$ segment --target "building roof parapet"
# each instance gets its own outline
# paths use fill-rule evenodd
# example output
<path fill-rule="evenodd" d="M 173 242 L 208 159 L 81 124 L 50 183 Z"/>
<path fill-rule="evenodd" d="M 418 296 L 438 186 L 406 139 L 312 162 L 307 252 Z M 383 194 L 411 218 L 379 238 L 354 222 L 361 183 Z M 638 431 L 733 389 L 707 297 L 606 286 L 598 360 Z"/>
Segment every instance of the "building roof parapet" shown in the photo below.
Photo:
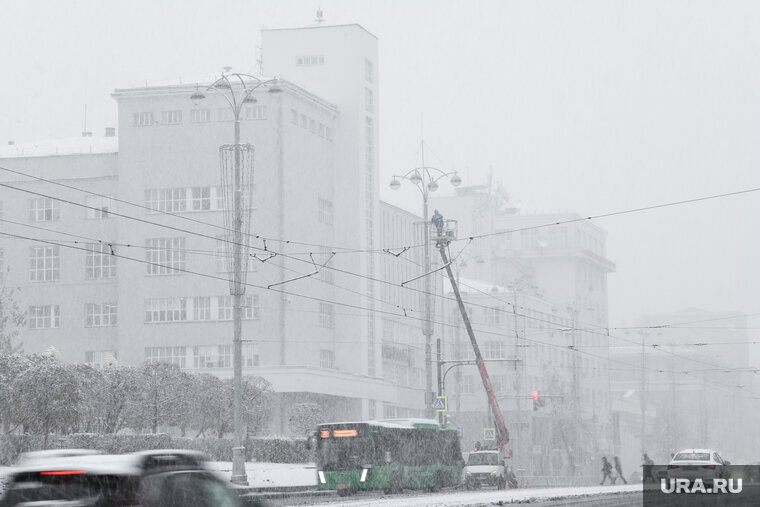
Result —
<path fill-rule="evenodd" d="M 198 89 L 205 90 L 213 81 L 201 81 L 189 83 L 178 80 L 175 82 L 164 82 L 152 84 L 146 82 L 146 86 L 138 86 L 126 88 L 116 88 L 111 96 L 118 101 L 122 99 L 135 98 L 141 98 L 153 96 L 171 96 L 186 93 L 188 96 Z M 335 114 L 338 110 L 337 106 L 302 88 L 289 81 L 281 79 L 278 85 L 284 90 L 313 102 Z M 265 81 L 271 78 L 262 77 L 261 79 Z"/>
<path fill-rule="evenodd" d="M 378 37 L 361 25 L 357 23 L 351 23 L 349 24 L 323 25 L 318 25 L 302 27 L 276 28 L 264 28 L 261 30 L 262 32 L 269 31 L 282 31 L 303 30 L 316 29 L 347 28 L 354 27 L 358 28 L 362 30 L 377 40 Z"/>
<path fill-rule="evenodd" d="M 96 138 L 92 137 L 82 137 L 46 140 L 0 146 L 0 159 L 7 158 L 40 157 L 49 156 L 83 155 L 98 154 L 118 154 L 118 136 Z"/>

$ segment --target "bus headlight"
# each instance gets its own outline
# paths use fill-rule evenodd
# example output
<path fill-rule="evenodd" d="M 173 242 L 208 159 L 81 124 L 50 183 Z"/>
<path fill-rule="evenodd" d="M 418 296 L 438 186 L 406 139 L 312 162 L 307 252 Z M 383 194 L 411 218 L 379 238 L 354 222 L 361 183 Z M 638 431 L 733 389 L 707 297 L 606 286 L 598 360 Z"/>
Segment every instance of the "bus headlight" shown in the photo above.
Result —
<path fill-rule="evenodd" d="M 362 482 L 362 483 L 366 481 L 368 475 L 369 469 L 365 468 L 362 471 L 361 477 L 360 478 L 360 482 Z"/>
<path fill-rule="evenodd" d="M 319 480 L 321 484 L 325 484 L 326 482 L 324 474 L 325 473 L 321 470 L 319 470 L 318 473 Z"/>

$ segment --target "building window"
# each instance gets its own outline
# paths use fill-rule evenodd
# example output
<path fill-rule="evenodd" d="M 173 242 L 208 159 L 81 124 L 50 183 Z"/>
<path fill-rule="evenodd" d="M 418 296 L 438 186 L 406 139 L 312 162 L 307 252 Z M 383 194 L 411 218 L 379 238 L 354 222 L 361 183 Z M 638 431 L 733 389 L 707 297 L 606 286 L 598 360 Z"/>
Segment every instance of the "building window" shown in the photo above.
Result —
<path fill-rule="evenodd" d="M 256 106 L 246 107 L 246 120 L 262 120 L 266 119 L 266 105 L 254 105 Z"/>
<path fill-rule="evenodd" d="M 254 367 L 259 366 L 259 357 L 256 345 L 249 343 L 243 343 L 243 367 Z"/>
<path fill-rule="evenodd" d="M 221 122 L 231 122 L 236 120 L 235 112 L 231 108 L 220 108 L 218 111 L 218 120 Z"/>
<path fill-rule="evenodd" d="M 309 121 L 309 129 L 311 133 L 316 134 L 317 130 L 316 124 L 317 124 L 316 120 L 312 118 L 310 118 Z"/>
<path fill-rule="evenodd" d="M 186 347 L 145 347 L 145 361 L 153 363 L 163 363 L 174 364 L 182 368 L 186 368 Z"/>
<path fill-rule="evenodd" d="M 219 296 L 217 299 L 217 320 L 232 320 L 232 312 L 233 314 L 232 305 L 232 296 Z"/>
<path fill-rule="evenodd" d="M 211 205 L 212 201 L 211 196 L 211 187 L 192 187 L 192 211 L 206 211 L 211 209 Z"/>
<path fill-rule="evenodd" d="M 155 299 L 145 299 L 145 323 L 155 323 L 182 322 L 187 320 L 187 304 L 185 298 L 159 298 Z"/>
<path fill-rule="evenodd" d="M 117 326 L 117 305 L 114 303 L 86 303 L 86 327 L 96 327 Z"/>
<path fill-rule="evenodd" d="M 366 150 L 365 157 L 366 155 L 365 164 L 366 168 L 369 174 L 371 172 L 374 166 L 374 127 L 372 119 L 373 118 L 365 117 L 365 146 Z"/>
<path fill-rule="evenodd" d="M 499 393 L 503 394 L 508 392 L 508 380 L 506 375 L 494 375 L 491 377 L 492 381 L 492 385 L 494 393 Z"/>
<path fill-rule="evenodd" d="M 214 345 L 210 346 L 199 346 L 193 347 L 193 362 L 194 368 L 228 368 L 232 367 L 232 345 Z"/>
<path fill-rule="evenodd" d="M 320 302 L 319 305 L 319 326 L 325 328 L 330 329 L 334 329 L 334 309 L 332 304 Z"/>
<path fill-rule="evenodd" d="M 146 207 L 154 212 L 169 212 L 169 213 L 186 211 L 187 207 L 187 194 L 185 188 L 169 188 L 165 189 L 151 189 L 145 190 L 145 195 Z"/>
<path fill-rule="evenodd" d="M 85 200 L 86 210 L 86 219 L 105 219 L 109 218 L 109 213 L 111 206 L 111 198 L 100 196 L 86 196 Z"/>
<path fill-rule="evenodd" d="M 42 198 L 30 199 L 30 220 L 34 222 L 47 222 L 60 220 L 60 202 L 53 199 L 44 197 Z"/>
<path fill-rule="evenodd" d="M 207 321 L 211 320 L 211 297 L 194 297 L 192 301 L 193 305 L 193 321 Z"/>
<path fill-rule="evenodd" d="M 207 123 L 211 121 L 211 114 L 210 109 L 200 109 L 196 108 L 190 110 L 190 123 Z"/>
<path fill-rule="evenodd" d="M 317 128 L 317 135 L 322 138 L 326 137 L 325 136 L 325 126 L 323 123 L 319 122 Z"/>
<path fill-rule="evenodd" d="M 291 123 L 297 125 L 298 125 L 299 115 L 298 111 L 294 109 L 291 109 Z"/>
<path fill-rule="evenodd" d="M 327 369 L 335 369 L 335 355 L 334 351 L 330 350 L 326 350 L 322 349 L 320 352 L 320 367 Z"/>
<path fill-rule="evenodd" d="M 296 66 L 307 66 L 324 65 L 324 55 L 308 55 L 306 56 L 296 56 Z"/>
<path fill-rule="evenodd" d="M 466 375 L 461 377 L 462 382 L 461 385 L 461 394 L 474 394 L 474 379 L 472 375 Z"/>
<path fill-rule="evenodd" d="M 58 281 L 60 277 L 60 267 L 59 246 L 34 246 L 30 248 L 30 282 L 51 282 Z"/>
<path fill-rule="evenodd" d="M 113 255 L 111 246 L 100 243 L 86 244 L 85 271 L 86 279 L 104 279 L 116 277 L 116 261 L 117 257 Z"/>
<path fill-rule="evenodd" d="M 184 237 L 177 237 L 173 238 L 152 238 L 146 240 L 146 250 L 147 274 L 152 275 L 179 274 L 179 271 L 185 269 L 185 262 L 186 254 Z"/>
<path fill-rule="evenodd" d="M 59 305 L 47 305 L 45 306 L 30 306 L 27 314 L 29 329 L 45 329 L 60 328 L 60 309 Z"/>
<path fill-rule="evenodd" d="M 370 59 L 365 59 L 365 80 L 370 83 L 374 83 L 374 72 L 373 63 Z"/>
<path fill-rule="evenodd" d="M 116 354 L 114 350 L 101 350 L 97 351 L 85 351 L 85 363 L 93 368 L 100 369 L 113 364 L 116 362 Z"/>
<path fill-rule="evenodd" d="M 332 130 L 330 127 L 326 127 L 325 130 L 325 137 L 328 141 L 332 141 Z"/>
<path fill-rule="evenodd" d="M 306 115 L 304 114 L 300 114 L 300 126 L 303 128 L 307 128 L 308 124 L 308 119 Z"/>
<path fill-rule="evenodd" d="M 484 345 L 483 356 L 484 358 L 493 359 L 502 359 L 506 357 L 506 350 L 505 343 L 501 341 L 485 341 Z"/>
<path fill-rule="evenodd" d="M 318 201 L 318 221 L 325 224 L 329 225 L 333 224 L 333 202 L 325 199 L 319 198 Z"/>
<path fill-rule="evenodd" d="M 374 109 L 373 97 L 373 93 L 371 89 L 365 88 L 365 108 L 368 113 L 373 113 Z"/>
<path fill-rule="evenodd" d="M 490 308 L 485 308 L 486 320 L 486 324 L 499 324 L 503 322 L 502 316 L 505 312 L 504 307 L 494 307 Z"/>
<path fill-rule="evenodd" d="M 153 112 L 135 112 L 133 115 L 134 123 L 132 124 L 136 127 L 152 126 L 154 123 Z"/>
<path fill-rule="evenodd" d="M 5 271 L 4 260 L 4 252 L 3 248 L 0 248 L 0 282 L 1 284 L 4 280 Z"/>
<path fill-rule="evenodd" d="M 245 319 L 249 319 L 258 320 L 260 317 L 260 310 L 259 295 L 245 295 L 244 298 L 244 311 L 243 315 Z"/>
<path fill-rule="evenodd" d="M 182 124 L 182 110 L 166 110 L 162 112 L 161 116 L 162 120 L 162 124 L 167 125 L 177 125 Z"/>

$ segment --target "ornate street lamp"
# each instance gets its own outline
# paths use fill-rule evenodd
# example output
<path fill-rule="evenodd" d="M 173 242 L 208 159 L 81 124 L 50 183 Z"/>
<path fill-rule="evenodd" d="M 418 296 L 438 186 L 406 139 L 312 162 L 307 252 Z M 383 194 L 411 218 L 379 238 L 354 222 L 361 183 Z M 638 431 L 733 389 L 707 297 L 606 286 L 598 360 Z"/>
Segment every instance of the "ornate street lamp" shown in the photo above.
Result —
<path fill-rule="evenodd" d="M 438 181 L 448 177 L 451 184 L 456 187 L 460 185 L 462 181 L 456 171 L 447 172 L 431 166 L 425 166 L 423 161 L 423 166 L 414 168 L 399 176 L 394 174 L 389 184 L 392 190 L 399 189 L 402 181 L 406 180 L 413 184 L 421 193 L 423 198 L 423 225 L 425 246 L 423 256 L 423 265 L 424 273 L 429 273 L 431 264 L 430 251 L 430 235 L 427 223 L 430 219 L 428 208 L 428 198 L 430 193 L 439 189 Z M 426 391 L 425 396 L 425 413 L 427 418 L 434 418 L 433 403 L 434 396 L 432 378 L 431 337 L 433 333 L 430 277 L 426 275 L 424 294 L 424 320 L 422 330 L 425 340 Z M 439 359 L 440 357 L 440 339 L 438 339 L 437 344 Z M 440 363 L 438 363 L 438 372 L 440 381 Z"/>
<path fill-rule="evenodd" d="M 252 192 L 254 148 L 251 144 L 240 144 L 240 118 L 243 105 L 256 102 L 254 92 L 260 88 L 267 88 L 270 93 L 282 92 L 277 78 L 265 80 L 246 74 L 230 72 L 230 68 L 226 66 L 221 77 L 206 88 L 205 93 L 197 89 L 189 98 L 197 103 L 205 99 L 207 93 L 213 92 L 223 97 L 233 113 L 234 125 L 234 144 L 220 146 L 221 186 L 225 204 L 225 228 L 233 234 L 225 240 L 227 269 L 230 274 L 230 292 L 233 299 L 233 409 L 234 429 L 232 483 L 244 485 L 248 484 L 245 468 L 245 451 L 243 441 L 242 392 L 242 310 L 247 271 L 246 267 L 250 245 L 251 211 L 254 205 Z"/>

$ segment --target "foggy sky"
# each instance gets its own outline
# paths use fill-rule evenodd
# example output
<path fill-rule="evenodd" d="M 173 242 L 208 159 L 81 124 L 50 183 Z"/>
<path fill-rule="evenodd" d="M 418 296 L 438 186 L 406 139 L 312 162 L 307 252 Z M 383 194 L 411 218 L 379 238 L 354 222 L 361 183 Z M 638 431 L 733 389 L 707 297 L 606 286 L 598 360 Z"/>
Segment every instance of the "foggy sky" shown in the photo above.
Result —
<path fill-rule="evenodd" d="M 427 164 L 460 171 L 465 185 L 485 183 L 490 168 L 517 204 L 531 210 L 566 211 L 592 216 L 760 187 L 760 118 L 760 4 L 755 2 L 659 1 L 644 2 L 370 1 L 289 0 L 225 1 L 78 1 L 0 0 L 0 143 L 78 136 L 85 126 L 97 136 L 117 123 L 113 89 L 157 80 L 211 76 L 227 64 L 242 72 L 255 72 L 260 29 L 309 25 L 320 5 L 328 24 L 360 23 L 380 40 L 380 197 L 419 213 L 421 201 L 410 189 L 393 192 L 386 187 L 392 175 L 420 163 L 418 147 L 424 131 Z M 664 313 L 692 307 L 719 312 L 760 313 L 760 239 L 760 192 L 594 220 L 608 232 L 608 255 L 618 266 L 609 283 L 610 322 L 613 327 L 647 313 Z"/>

